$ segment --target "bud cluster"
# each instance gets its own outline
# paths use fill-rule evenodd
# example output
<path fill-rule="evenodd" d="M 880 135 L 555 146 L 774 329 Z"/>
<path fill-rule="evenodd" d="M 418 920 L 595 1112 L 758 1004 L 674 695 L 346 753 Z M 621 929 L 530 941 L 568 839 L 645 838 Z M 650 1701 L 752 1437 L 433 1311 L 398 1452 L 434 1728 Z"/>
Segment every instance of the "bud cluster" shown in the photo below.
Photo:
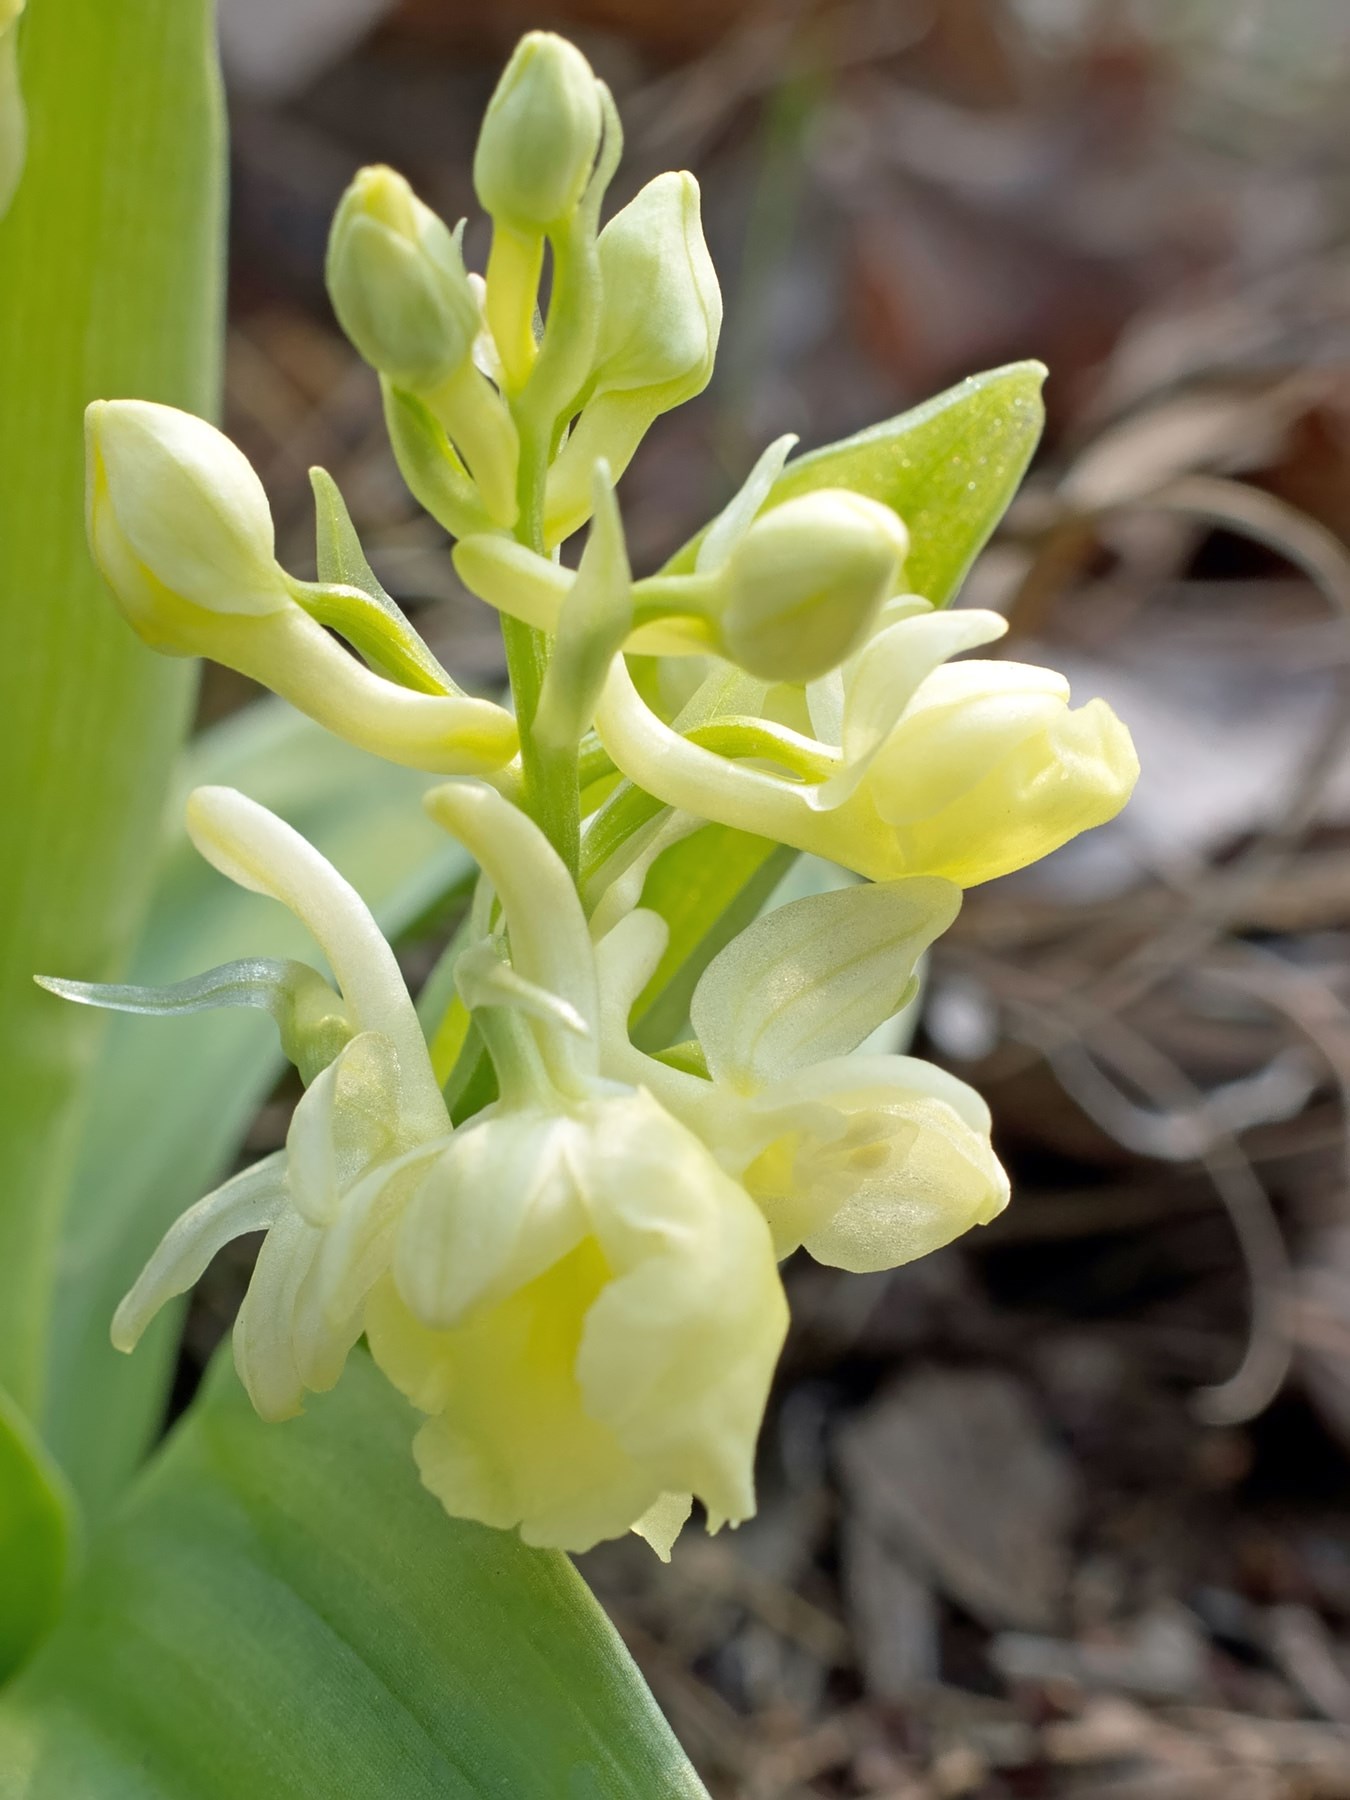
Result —
<path fill-rule="evenodd" d="M 287 905 L 313 933 L 334 980 L 298 964 L 234 964 L 162 993 L 49 981 L 66 998 L 148 1012 L 239 1002 L 269 1009 L 305 1085 L 284 1149 L 197 1204 L 173 1227 L 115 1319 L 121 1347 L 235 1234 L 267 1232 L 234 1338 L 241 1377 L 264 1417 L 283 1418 L 336 1379 L 358 1338 L 422 1415 L 417 1467 L 449 1512 L 572 1550 L 634 1528 L 664 1553 L 697 1498 L 713 1528 L 754 1511 L 753 1450 L 788 1315 L 777 1261 L 798 1249 L 840 1269 L 877 1271 L 925 1254 L 998 1214 L 1009 1195 L 980 1098 L 945 1071 L 876 1044 L 916 994 L 922 955 L 955 918 L 963 888 L 1024 866 L 1121 809 L 1138 771 L 1128 732 L 1100 699 L 1075 709 L 1054 671 L 987 657 L 954 661 L 1006 629 L 996 613 L 950 608 L 931 571 L 973 555 L 1008 495 L 1005 482 L 980 523 L 932 450 L 913 451 L 933 408 L 788 465 L 794 438 L 772 444 L 719 515 L 664 568 L 634 579 L 615 487 L 656 417 L 700 393 L 711 377 L 722 311 L 692 175 L 661 174 L 601 225 L 622 138 L 612 98 L 575 47 L 536 32 L 519 45 L 487 110 L 472 173 L 493 234 L 484 274 L 466 269 L 461 239 L 388 168 L 361 170 L 336 210 L 326 270 L 337 319 L 379 379 L 393 448 L 412 493 L 451 535 L 462 582 L 501 615 L 513 706 L 464 694 L 371 571 L 335 485 L 316 470 L 317 580 L 281 568 L 264 488 L 239 451 L 206 422 L 136 399 L 98 402 L 88 412 L 88 532 L 92 550 L 128 623 L 156 650 L 226 662 L 376 756 L 458 780 L 432 789 L 425 804 L 481 870 L 471 911 L 447 951 L 427 1040 L 394 958 L 356 893 L 288 825 L 237 793 L 199 789 L 188 805 L 192 839 L 224 876 Z M 731 894 L 713 860 L 730 833 L 742 850 L 781 844 L 837 866 L 833 886 L 766 911 L 713 956 Z M 961 391 L 946 397 L 967 444 L 989 421 Z M 1024 369 L 1009 407 L 1034 416 L 1037 371 Z M 582 555 L 565 564 L 557 546 L 589 522 Z"/>

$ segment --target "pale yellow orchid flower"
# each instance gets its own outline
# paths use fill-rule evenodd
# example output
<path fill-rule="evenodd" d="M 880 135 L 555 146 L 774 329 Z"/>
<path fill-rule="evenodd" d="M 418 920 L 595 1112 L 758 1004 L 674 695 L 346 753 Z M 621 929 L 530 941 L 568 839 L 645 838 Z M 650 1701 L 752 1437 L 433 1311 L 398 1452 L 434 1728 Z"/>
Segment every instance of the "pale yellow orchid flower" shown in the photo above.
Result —
<path fill-rule="evenodd" d="M 615 659 L 595 720 L 601 741 L 624 775 L 667 805 L 807 850 L 877 881 L 912 874 L 940 874 L 965 888 L 1021 868 L 1118 813 L 1132 792 L 1139 766 L 1128 731 L 1101 699 L 1071 710 L 1068 681 L 1052 670 L 986 659 L 943 666 L 950 656 L 1002 636 L 1007 623 L 993 612 L 936 610 L 915 599 L 889 602 L 882 627 L 847 666 L 804 690 L 813 734 L 782 732 L 785 760 L 798 760 L 798 772 L 783 774 L 762 765 L 763 747 L 753 745 L 754 760 L 734 760 L 684 736 L 644 704 L 621 657 Z"/>
<path fill-rule="evenodd" d="M 763 1208 L 780 1257 L 803 1245 L 817 1260 L 854 1271 L 886 1269 L 927 1254 L 997 1215 L 1008 1201 L 1008 1181 L 991 1148 L 989 1110 L 968 1085 L 914 1056 L 850 1054 L 913 996 L 917 959 L 954 918 L 961 893 L 945 879 L 915 878 L 849 888 L 792 902 L 758 919 L 712 960 L 695 989 L 690 1013 L 709 1079 L 640 1054 L 627 1039 L 627 1015 L 664 949 L 665 927 L 652 912 L 635 911 L 600 942 L 603 1065 L 622 1080 L 645 1082 L 667 1108 L 699 1134 Z"/>
<path fill-rule="evenodd" d="M 669 1496 L 699 1495 L 713 1528 L 754 1511 L 753 1451 L 787 1316 L 769 1232 L 758 1208 L 691 1131 L 641 1088 L 607 1079 L 599 1071 L 599 984 L 585 918 L 570 877 L 535 825 L 490 790 L 466 785 L 437 789 L 428 808 L 479 860 L 498 893 L 510 937 L 512 976 L 501 985 L 489 962 L 466 991 L 498 1067 L 504 1098 L 462 1127 L 423 1178 L 399 1226 L 393 1268 L 372 1297 L 367 1323 L 372 1352 L 388 1375 L 428 1417 L 414 1445 L 422 1477 L 452 1513 L 519 1530 L 526 1541 L 577 1550 L 636 1525 L 660 1545 L 663 1520 L 685 1508 Z"/>
<path fill-rule="evenodd" d="M 391 1225 L 420 1167 L 438 1153 L 450 1131 L 449 1117 L 431 1070 L 417 1016 L 392 953 L 359 896 L 298 833 L 264 808 L 229 788 L 202 788 L 188 800 L 188 830 L 200 853 L 238 884 L 281 901 L 308 926 L 333 970 L 352 1035 L 310 1085 L 295 1110 L 285 1150 L 254 1165 L 191 1208 L 172 1227 L 114 1316 L 113 1342 L 129 1352 L 163 1304 L 195 1283 L 220 1247 L 245 1232 L 267 1232 L 234 1332 L 235 1364 L 259 1414 L 277 1421 L 301 1411 L 304 1393 L 332 1387 L 363 1328 L 367 1295 L 389 1261 Z M 96 988 L 71 996 L 100 1002 Z"/>

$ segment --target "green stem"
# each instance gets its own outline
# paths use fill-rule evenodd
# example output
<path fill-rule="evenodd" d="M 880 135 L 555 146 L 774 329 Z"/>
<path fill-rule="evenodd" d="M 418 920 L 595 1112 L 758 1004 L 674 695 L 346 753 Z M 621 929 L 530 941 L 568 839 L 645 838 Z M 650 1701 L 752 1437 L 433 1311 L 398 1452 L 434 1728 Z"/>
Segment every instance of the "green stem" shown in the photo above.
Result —
<path fill-rule="evenodd" d="M 541 742 L 534 728 L 549 654 L 549 639 L 543 631 L 504 615 L 502 624 L 507 663 L 520 736 L 524 811 L 539 825 L 574 877 L 578 871 L 580 854 L 580 802 L 576 755 Z M 515 535 L 519 542 L 542 554 L 544 489 L 547 470 L 547 442 L 521 419 L 520 513 Z"/>
<path fill-rule="evenodd" d="M 534 329 L 535 306 L 545 245 L 542 234 L 521 234 L 498 220 L 494 227 L 486 274 L 486 308 L 488 321 L 501 358 L 507 392 L 518 393 L 528 379 L 537 357 Z"/>

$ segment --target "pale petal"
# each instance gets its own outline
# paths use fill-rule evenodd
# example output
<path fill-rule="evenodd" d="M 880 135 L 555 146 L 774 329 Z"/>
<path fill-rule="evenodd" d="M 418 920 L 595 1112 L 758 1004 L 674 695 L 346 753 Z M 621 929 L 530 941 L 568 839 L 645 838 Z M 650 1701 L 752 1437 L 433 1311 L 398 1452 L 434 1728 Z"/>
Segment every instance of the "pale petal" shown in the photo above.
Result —
<path fill-rule="evenodd" d="M 371 1169 L 344 1197 L 340 1208 L 325 1232 L 312 1279 L 312 1300 L 322 1317 L 338 1330 L 349 1317 L 358 1316 L 370 1291 L 386 1273 L 392 1258 L 395 1230 L 426 1169 L 444 1150 L 448 1137 L 421 1145 Z"/>
<path fill-rule="evenodd" d="M 302 1411 L 304 1387 L 294 1340 L 296 1301 L 324 1236 L 323 1232 L 291 1212 L 279 1218 L 265 1238 L 234 1327 L 233 1346 L 236 1369 L 257 1413 L 267 1422 L 279 1422 Z"/>
<path fill-rule="evenodd" d="M 1029 737 L 1054 727 L 1068 704 L 1068 683 L 1053 671 L 1009 663 L 971 662 L 934 671 L 877 754 L 871 766 L 869 789 L 880 815 L 893 824 L 910 824 L 929 817 L 964 794 Z"/>
<path fill-rule="evenodd" d="M 600 937 L 595 952 L 600 999 L 602 1039 L 607 1043 L 627 1038 L 627 1021 L 633 1005 L 651 979 L 667 949 L 670 928 L 663 917 L 650 909 L 636 908 Z"/>
<path fill-rule="evenodd" d="M 287 1137 L 288 1173 L 291 1198 L 296 1210 L 312 1225 L 327 1225 L 334 1217 L 342 1195 L 375 1159 L 391 1154 L 396 1143 L 400 1109 L 400 1070 L 393 1044 L 381 1034 L 366 1031 L 353 1038 L 312 1084 L 295 1107 Z"/>
<path fill-rule="evenodd" d="M 632 1525 L 631 1530 L 647 1542 L 662 1562 L 669 1563 L 673 1546 L 692 1513 L 692 1494 L 666 1492 Z"/>
<path fill-rule="evenodd" d="M 721 566 L 747 531 L 764 504 L 788 457 L 799 440 L 796 434 L 788 433 L 774 440 L 761 454 L 740 489 L 711 523 L 699 544 L 694 566 L 697 573 L 710 573 Z"/>
<path fill-rule="evenodd" d="M 451 1514 L 503 1529 L 518 1528 L 524 1541 L 578 1552 L 622 1533 L 658 1498 L 662 1484 L 628 1456 L 612 1430 L 585 1409 L 574 1371 L 578 1343 L 587 1308 L 607 1278 L 604 1263 L 593 1243 L 587 1243 L 500 1305 L 477 1314 L 454 1331 L 429 1331 L 404 1306 L 390 1283 L 374 1292 L 366 1324 L 373 1355 L 390 1380 L 416 1405 L 433 1414 L 413 1443 L 421 1479 Z"/>
<path fill-rule="evenodd" d="M 977 1090 L 948 1071 L 924 1059 L 905 1055 L 881 1053 L 835 1057 L 822 1061 L 766 1091 L 761 1103 L 786 1110 L 815 1100 L 836 1107 L 851 1095 L 859 1106 L 883 1106 L 896 1093 L 917 1094 L 938 1100 L 951 1107 L 972 1129 L 987 1135 L 992 1125 L 989 1107 Z"/>
<path fill-rule="evenodd" d="M 597 1240 L 611 1275 L 587 1315 L 576 1366 L 587 1412 L 610 1427 L 631 1455 L 656 1471 L 661 1491 L 692 1491 L 702 1499 L 713 1522 L 744 1519 L 754 1510 L 753 1452 L 788 1316 L 766 1223 L 743 1189 L 720 1171 L 698 1141 L 642 1094 L 608 1109 L 595 1146 L 602 1162 L 593 1168 L 591 1202 Z"/>
<path fill-rule="evenodd" d="M 902 619 L 877 633 L 859 654 L 848 672 L 841 740 L 848 768 L 863 767 L 892 730 L 922 683 L 951 657 L 1004 635 L 1008 622 L 996 613 L 979 610 L 928 612 Z"/>
<path fill-rule="evenodd" d="M 274 1225 L 288 1208 L 284 1153 L 278 1153 L 249 1167 L 195 1204 L 174 1222 L 114 1315 L 111 1331 L 113 1346 L 125 1352 L 132 1350 L 153 1317 L 168 1300 L 192 1287 L 221 1248 L 236 1237 Z"/>
<path fill-rule="evenodd" d="M 857 1272 L 889 1268 L 924 1255 L 997 1214 L 1008 1201 L 1008 1181 L 989 1143 L 990 1116 L 986 1104 L 966 1083 L 931 1064 L 906 1056 L 837 1057 L 772 1088 L 761 1101 L 789 1126 L 797 1107 L 802 1119 L 795 1132 L 789 1129 L 746 1174 L 746 1181 L 767 1215 L 780 1256 L 803 1244 L 820 1261 Z M 813 1141 L 806 1108 L 826 1105 L 847 1123 L 847 1131 Z"/>
<path fill-rule="evenodd" d="M 937 1250 L 975 1226 L 988 1223 L 1007 1205 L 1010 1185 L 987 1140 L 969 1129 L 951 1108 L 932 1100 L 911 1102 L 901 1113 L 914 1132 L 902 1158 L 859 1186 L 845 1203 L 818 1229 L 804 1239 L 806 1249 L 817 1261 L 853 1272 L 870 1272 L 898 1266 Z"/>
<path fill-rule="evenodd" d="M 603 936 L 596 948 L 601 1010 L 601 1071 L 607 1078 L 650 1091 L 666 1108 L 701 1134 L 710 1126 L 709 1110 L 721 1111 L 713 1084 L 686 1070 L 677 1069 L 638 1050 L 628 1036 L 628 1023 L 633 1004 L 646 986 L 664 954 L 669 934 L 667 922 L 651 910 L 637 908 Z"/>
<path fill-rule="evenodd" d="M 394 955 L 357 891 L 300 834 L 273 813 L 233 789 L 202 786 L 189 795 L 187 829 L 198 849 L 216 868 L 243 887 L 281 901 L 310 929 L 326 956 L 358 1027 L 383 1033 L 393 1043 L 401 1068 L 408 1117 L 432 1135 L 447 1128 L 448 1119 L 419 1023 Z"/>
<path fill-rule="evenodd" d="M 1078 709 L 1057 708 L 1046 725 L 994 760 L 981 780 L 933 815 L 893 828 L 896 853 L 907 865 L 932 869 L 967 887 L 1029 865 L 1080 833 L 1114 818 L 1128 800 L 1138 774 L 1138 761 L 1129 733 L 1103 701 L 1095 700 Z"/>
<path fill-rule="evenodd" d="M 450 1329 L 472 1312 L 490 1305 L 532 1281 L 576 1246 L 588 1229 L 568 1156 L 572 1140 L 583 1129 L 567 1116 L 509 1111 L 473 1120 L 455 1132 L 444 1152 L 420 1182 L 398 1229 L 393 1267 L 396 1286 L 411 1311 L 430 1329 Z"/>
<path fill-rule="evenodd" d="M 699 981 L 691 1005 L 692 1021 L 713 1078 L 752 1090 L 818 1060 L 851 1051 L 904 1004 L 919 956 L 955 918 L 961 899 L 959 888 L 941 879 L 919 878 L 857 885 L 787 903 L 756 920 L 713 959 Z"/>

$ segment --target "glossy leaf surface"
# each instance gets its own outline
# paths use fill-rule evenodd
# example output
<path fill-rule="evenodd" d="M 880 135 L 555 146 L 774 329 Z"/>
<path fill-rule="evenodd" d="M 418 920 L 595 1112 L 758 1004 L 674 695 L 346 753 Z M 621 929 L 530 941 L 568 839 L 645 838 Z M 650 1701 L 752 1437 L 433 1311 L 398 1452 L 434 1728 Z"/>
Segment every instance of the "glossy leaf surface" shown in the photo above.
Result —
<path fill-rule="evenodd" d="M 527 1549 L 511 1536 L 450 1520 L 418 1481 L 409 1450 L 415 1416 L 359 1350 L 338 1388 L 282 1427 L 259 1422 L 238 1385 L 226 1351 L 216 1362 L 204 1393 L 92 1552 L 58 1629 L 0 1702 L 0 1800 L 466 1800 L 490 1796 L 571 1800 L 687 1800 L 704 1792 L 609 1623 L 563 1556 Z"/>
<path fill-rule="evenodd" d="M 32 986 L 32 974 L 68 957 L 92 980 L 118 976 L 143 917 L 166 783 L 192 700 L 193 666 L 150 653 L 120 618 L 85 549 L 83 408 L 91 398 L 130 394 L 210 413 L 217 401 L 220 330 L 223 149 L 210 0 L 44 0 L 27 8 L 19 27 L 20 71 L 28 118 L 28 159 L 0 231 L 0 600 L 6 632 L 0 671 L 0 1061 L 0 1380 L 30 1414 L 39 1406 L 52 1270 L 84 1079 L 102 1024 L 88 1009 L 64 1008 Z"/>
<path fill-rule="evenodd" d="M 1022 362 L 976 375 L 902 415 L 789 462 L 770 490 L 766 507 L 825 486 L 845 487 L 888 505 L 903 518 L 910 535 L 910 551 L 903 578 L 905 588 L 942 607 L 950 601 L 1014 495 L 1038 441 L 1045 417 L 1040 392 L 1046 370 L 1037 362 Z M 693 569 L 700 539 L 685 545 L 666 567 L 671 573 Z"/>

